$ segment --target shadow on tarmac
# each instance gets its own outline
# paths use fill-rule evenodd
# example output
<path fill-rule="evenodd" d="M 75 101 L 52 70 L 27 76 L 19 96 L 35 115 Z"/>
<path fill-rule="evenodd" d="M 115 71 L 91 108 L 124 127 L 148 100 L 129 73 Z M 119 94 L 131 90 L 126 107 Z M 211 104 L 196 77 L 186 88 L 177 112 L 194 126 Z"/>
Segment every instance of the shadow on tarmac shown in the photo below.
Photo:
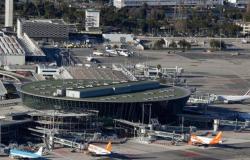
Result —
<path fill-rule="evenodd" d="M 102 157 L 98 160 L 106 160 L 121 159 L 125 160 L 134 159 L 153 159 L 157 157 L 148 156 L 138 155 L 127 155 L 129 154 L 123 155 L 125 154 L 112 153 L 109 157 L 105 157 L 105 158 Z"/>

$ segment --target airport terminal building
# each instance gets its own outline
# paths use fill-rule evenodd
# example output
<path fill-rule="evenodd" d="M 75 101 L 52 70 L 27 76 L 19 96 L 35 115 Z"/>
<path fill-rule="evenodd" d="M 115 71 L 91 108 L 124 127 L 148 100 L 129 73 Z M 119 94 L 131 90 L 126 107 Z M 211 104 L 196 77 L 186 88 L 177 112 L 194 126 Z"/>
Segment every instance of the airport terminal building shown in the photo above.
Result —
<path fill-rule="evenodd" d="M 22 36 L 25 32 L 30 38 L 32 38 L 36 40 L 47 39 L 52 39 L 56 41 L 63 41 L 68 40 L 69 36 L 70 29 L 68 24 L 66 24 L 63 20 L 59 19 L 38 19 L 30 20 L 22 19 L 18 19 L 17 22 L 17 33 L 18 37 Z"/>
<path fill-rule="evenodd" d="M 148 117 L 157 118 L 162 123 L 168 122 L 176 118 L 176 114 L 181 113 L 183 108 L 187 101 L 190 95 L 190 91 L 180 87 L 168 86 L 155 81 L 114 82 L 110 81 L 82 80 L 74 80 L 62 80 L 40 81 L 29 83 L 22 86 L 20 91 L 23 100 L 23 104 L 31 108 L 42 110 L 61 110 L 67 112 L 67 111 L 80 113 L 80 112 L 88 110 L 95 110 L 99 111 L 99 116 L 102 117 L 124 119 L 136 122 L 143 122 L 147 123 L 149 119 Z"/>

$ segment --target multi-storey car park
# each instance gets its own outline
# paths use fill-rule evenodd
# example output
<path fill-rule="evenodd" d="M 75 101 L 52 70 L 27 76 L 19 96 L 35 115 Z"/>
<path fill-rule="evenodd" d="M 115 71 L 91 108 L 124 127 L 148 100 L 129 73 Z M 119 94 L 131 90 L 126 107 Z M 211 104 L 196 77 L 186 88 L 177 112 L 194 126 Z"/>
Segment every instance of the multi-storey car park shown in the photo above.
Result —
<path fill-rule="evenodd" d="M 64 111 L 77 112 L 79 113 L 85 110 L 98 110 L 101 117 L 115 118 L 124 119 L 132 121 L 143 122 L 147 123 L 149 119 L 148 117 L 157 118 L 162 123 L 166 123 L 175 118 L 176 114 L 181 113 L 183 108 L 187 101 L 190 95 L 190 91 L 181 87 L 165 85 L 155 81 L 142 81 L 120 82 L 89 80 L 74 80 L 58 80 L 40 81 L 24 84 L 21 88 L 20 92 L 23 100 L 23 104 L 29 107 L 40 110 L 48 110 L 55 109 Z"/>

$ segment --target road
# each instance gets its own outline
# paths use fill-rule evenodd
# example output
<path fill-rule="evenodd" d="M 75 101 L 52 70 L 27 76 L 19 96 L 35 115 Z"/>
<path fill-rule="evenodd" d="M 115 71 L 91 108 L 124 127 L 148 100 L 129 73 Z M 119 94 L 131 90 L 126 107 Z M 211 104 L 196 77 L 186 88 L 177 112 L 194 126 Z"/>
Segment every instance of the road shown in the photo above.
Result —
<path fill-rule="evenodd" d="M 243 49 L 250 48 L 250 43 L 246 44 L 244 44 L 241 42 L 242 38 L 229 38 L 211 37 L 158 37 L 140 36 L 135 37 L 141 40 L 154 41 L 159 40 L 164 38 L 168 40 L 178 41 L 183 39 L 194 42 L 198 42 L 196 43 L 200 46 L 203 46 L 203 44 L 205 48 L 209 47 L 209 43 L 211 39 L 224 41 L 226 44 L 230 44 L 234 46 L 232 47 Z M 250 38 L 246 38 L 246 40 L 250 42 Z"/>
<path fill-rule="evenodd" d="M 230 42 L 241 41 L 242 38 L 226 38 L 220 37 L 222 38 L 218 37 L 158 37 L 142 36 L 137 36 L 135 37 L 141 40 L 158 40 L 164 38 L 176 40 L 189 39 L 196 39 L 198 41 L 202 41 L 214 39 L 216 40 L 220 40 L 220 39 L 224 41 Z M 246 38 L 246 40 L 250 41 L 250 38 Z"/>

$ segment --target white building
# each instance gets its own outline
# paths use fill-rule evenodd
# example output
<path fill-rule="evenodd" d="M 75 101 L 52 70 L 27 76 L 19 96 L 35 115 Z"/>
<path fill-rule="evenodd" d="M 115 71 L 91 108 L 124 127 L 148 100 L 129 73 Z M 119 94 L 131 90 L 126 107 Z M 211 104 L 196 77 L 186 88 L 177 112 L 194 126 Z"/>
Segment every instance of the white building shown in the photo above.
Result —
<path fill-rule="evenodd" d="M 223 0 L 113 0 L 113 5 L 117 8 L 130 7 L 134 7 L 141 6 L 144 4 L 146 4 L 150 6 L 173 6 L 183 4 L 181 5 L 190 6 L 203 6 L 201 5 L 208 6 L 219 5 L 223 5 Z"/>
<path fill-rule="evenodd" d="M 90 28 L 99 28 L 100 24 L 100 11 L 91 9 L 87 9 L 86 11 L 85 9 L 85 27 L 86 31 L 89 31 Z"/>
<path fill-rule="evenodd" d="M 245 22 L 239 23 L 239 22 L 235 24 L 239 26 L 243 28 L 241 29 L 243 29 L 241 33 L 244 35 L 249 34 L 250 34 L 250 22 Z"/>
<path fill-rule="evenodd" d="M 236 7 L 241 8 L 245 8 L 247 5 L 248 3 L 249 5 L 250 1 L 248 0 L 228 0 L 229 3 L 231 3 Z"/>
<path fill-rule="evenodd" d="M 102 35 L 104 39 L 109 41 L 111 43 L 129 43 L 127 42 L 131 43 L 129 42 L 133 43 L 134 41 L 134 35 L 132 34 L 119 34 L 113 33 L 115 34 L 110 33 L 112 34 L 104 34 Z"/>
<path fill-rule="evenodd" d="M 66 90 L 66 97 L 77 98 L 81 98 L 80 94 L 81 92 L 77 90 Z"/>
<path fill-rule="evenodd" d="M 55 75 L 59 75 L 60 73 L 60 68 L 59 68 L 56 66 L 51 66 L 41 65 L 37 65 L 36 69 L 36 73 L 45 77 L 54 77 Z"/>
<path fill-rule="evenodd" d="M 13 0 L 5 0 L 5 27 L 13 27 Z"/>
<path fill-rule="evenodd" d="M 17 40 L 16 37 L 12 36 L 8 36 L 1 33 L 0 36 L 0 65 L 24 65 L 25 63 L 25 52 L 23 48 Z"/>
<path fill-rule="evenodd" d="M 246 4 L 250 3 L 250 1 L 248 0 L 228 0 L 229 3 L 238 4 Z"/>
<path fill-rule="evenodd" d="M 46 78 L 63 79 L 73 79 L 73 78 L 67 70 L 63 67 L 58 67 L 54 65 L 53 64 L 52 62 L 50 65 L 40 64 L 41 65 L 36 65 L 36 74 L 46 79 Z"/>

